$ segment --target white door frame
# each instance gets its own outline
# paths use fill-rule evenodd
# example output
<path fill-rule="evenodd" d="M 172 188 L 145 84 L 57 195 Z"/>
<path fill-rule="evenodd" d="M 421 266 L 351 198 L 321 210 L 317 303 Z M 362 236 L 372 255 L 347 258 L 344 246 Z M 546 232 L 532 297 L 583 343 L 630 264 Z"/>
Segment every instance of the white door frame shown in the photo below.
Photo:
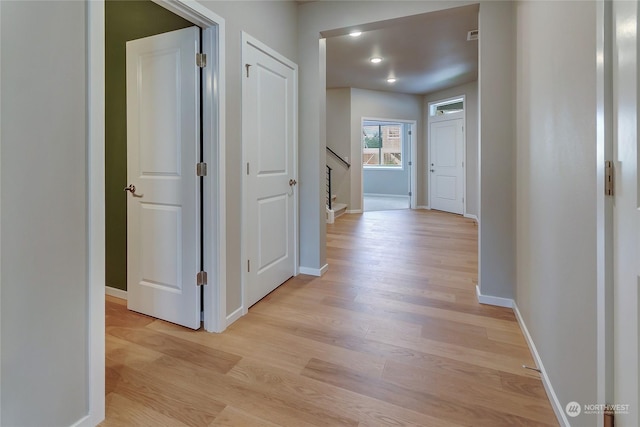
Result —
<path fill-rule="evenodd" d="M 612 2 L 597 0 L 596 5 L 596 41 L 597 57 L 602 59 L 597 61 L 596 78 L 596 159 L 596 186 L 597 256 L 596 260 L 597 324 L 597 402 L 602 403 L 614 403 L 614 358 L 611 350 L 614 346 L 613 290 L 613 197 L 605 197 L 605 160 L 613 160 L 613 104 L 612 100 L 613 90 L 612 84 L 613 60 L 613 28 Z"/>
<path fill-rule="evenodd" d="M 293 108 L 294 112 L 293 151 L 293 169 L 292 178 L 298 179 L 298 110 L 298 66 L 287 58 L 252 36 L 243 31 L 241 36 L 243 55 L 242 61 L 244 73 L 244 65 L 246 62 L 244 56 L 244 48 L 247 44 L 251 45 L 282 63 L 293 69 L 295 78 L 294 87 L 295 92 L 294 99 L 295 104 Z M 242 223 L 241 232 L 241 305 L 234 313 L 230 313 L 228 319 L 229 324 L 248 313 L 247 294 L 246 290 L 247 276 L 248 272 L 244 264 L 248 258 L 247 253 L 248 253 L 246 241 L 247 237 L 246 233 L 248 229 L 247 225 L 248 221 L 248 216 L 246 210 L 247 205 L 246 200 L 247 174 L 242 172 L 241 211 L 241 219 Z M 294 225 L 294 247 L 292 251 L 294 259 L 294 276 L 299 275 L 299 210 L 298 185 L 293 187 L 293 195 L 294 213 L 293 217 Z M 242 165 L 247 164 L 246 148 L 246 144 L 243 138 L 242 145 Z"/>
<path fill-rule="evenodd" d="M 463 210 L 462 215 L 466 217 L 467 213 L 466 177 L 467 163 L 466 153 L 467 143 L 467 129 L 466 112 L 467 108 L 466 97 L 464 94 L 452 97 L 430 102 L 428 103 L 427 114 L 427 128 L 426 132 L 427 138 L 426 152 L 425 156 L 426 160 L 425 166 L 428 166 L 430 161 L 431 145 L 431 123 L 462 118 L 463 122 L 463 151 L 462 156 L 464 160 L 463 167 L 463 175 L 462 179 L 463 189 Z M 463 103 L 463 111 L 460 113 L 438 116 L 431 116 L 431 107 L 459 99 L 462 99 Z M 427 208 L 431 209 L 432 204 L 431 175 L 429 175 L 427 191 L 429 195 Z"/>
<path fill-rule="evenodd" d="M 205 219 L 204 250 L 205 269 L 209 272 L 209 283 L 204 289 L 204 328 L 210 332 L 220 332 L 226 328 L 226 247 L 225 180 L 225 20 L 194 0 L 152 0 L 161 6 L 201 27 L 203 37 L 202 50 L 211 58 L 208 62 L 211 66 L 205 68 L 202 102 L 203 106 L 204 160 L 209 164 L 210 180 L 205 179 L 204 192 Z M 88 156 L 87 161 L 88 187 L 88 295 L 89 317 L 88 339 L 89 345 L 89 414 L 76 425 L 83 426 L 94 426 L 103 420 L 105 415 L 105 349 L 104 312 L 105 294 L 105 153 L 104 115 L 105 109 L 105 7 L 104 0 L 86 0 L 88 28 L 87 85 Z"/>
<path fill-rule="evenodd" d="M 413 164 L 409 167 L 410 173 L 410 189 L 411 193 L 410 200 L 410 209 L 416 209 L 417 205 L 417 193 L 416 189 L 417 183 L 417 165 L 415 161 L 417 150 L 417 120 L 368 117 L 361 117 L 360 128 L 360 144 L 360 155 L 357 163 L 360 171 L 360 181 L 361 185 L 360 190 L 360 206 L 362 207 L 361 211 L 364 212 L 364 167 L 362 162 L 363 156 L 363 151 L 362 130 L 365 121 L 370 121 L 393 122 L 407 124 L 411 125 L 411 134 L 409 151 L 410 151 L 408 160 Z"/>

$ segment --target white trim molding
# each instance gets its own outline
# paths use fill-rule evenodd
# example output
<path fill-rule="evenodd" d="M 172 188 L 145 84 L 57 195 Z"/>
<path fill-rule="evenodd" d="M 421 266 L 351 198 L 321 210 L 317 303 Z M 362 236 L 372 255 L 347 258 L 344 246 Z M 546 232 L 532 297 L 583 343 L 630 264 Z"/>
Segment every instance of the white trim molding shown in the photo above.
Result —
<path fill-rule="evenodd" d="M 128 296 L 127 295 L 127 291 L 116 288 L 109 286 L 105 286 L 105 294 L 114 297 L 122 299 L 127 300 Z"/>
<path fill-rule="evenodd" d="M 392 194 L 372 193 L 363 193 L 364 196 L 381 197 L 401 198 L 410 198 L 410 196 L 408 195 Z"/>
<path fill-rule="evenodd" d="M 299 273 L 302 274 L 315 276 L 320 277 L 326 273 L 328 269 L 328 264 L 323 265 L 320 269 L 301 266 L 299 268 Z"/>
<path fill-rule="evenodd" d="M 465 213 L 463 216 L 466 218 L 472 219 L 476 221 L 477 222 L 479 222 L 477 215 Z"/>
<path fill-rule="evenodd" d="M 431 208 L 427 205 L 425 206 L 416 206 L 416 209 L 427 210 L 431 210 Z"/>
<path fill-rule="evenodd" d="M 552 407 L 560 425 L 567 427 L 571 427 L 562 406 L 554 390 L 533 340 L 515 302 L 513 302 L 513 308 L 516 318 L 531 352 L 537 367 L 540 371 L 542 382 Z"/>
<path fill-rule="evenodd" d="M 247 313 L 247 310 L 244 310 L 244 306 L 241 306 L 226 317 L 226 325 L 227 327 Z"/>
<path fill-rule="evenodd" d="M 105 197 L 105 127 L 104 121 L 105 107 L 105 1 L 89 1 L 86 8 L 87 60 L 86 80 L 87 90 L 87 163 L 86 167 L 87 181 L 87 213 L 88 223 L 87 227 L 88 239 L 87 243 L 88 257 L 87 273 L 88 287 L 87 307 L 88 325 L 88 352 L 89 356 L 88 377 L 89 406 L 87 416 L 75 424 L 79 426 L 94 426 L 105 420 L 105 270 L 106 224 Z"/>
<path fill-rule="evenodd" d="M 497 306 L 502 307 L 513 308 L 514 304 L 515 304 L 513 299 L 491 296 L 481 294 L 480 287 L 476 284 L 476 290 L 477 294 L 478 302 L 482 304 Z"/>

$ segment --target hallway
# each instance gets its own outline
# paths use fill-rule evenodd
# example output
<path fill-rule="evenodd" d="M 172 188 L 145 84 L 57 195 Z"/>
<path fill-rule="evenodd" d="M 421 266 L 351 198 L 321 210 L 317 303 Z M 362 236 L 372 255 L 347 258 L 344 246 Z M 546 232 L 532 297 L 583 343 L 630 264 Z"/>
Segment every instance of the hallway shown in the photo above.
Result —
<path fill-rule="evenodd" d="M 102 425 L 282 426 L 399 425 L 430 426 L 457 426 L 558 425 L 538 375 L 521 367 L 534 364 L 512 310 L 477 304 L 475 292 L 477 277 L 477 227 L 473 220 L 439 212 L 402 210 L 343 216 L 327 227 L 327 256 L 330 270 L 322 277 L 300 276 L 290 280 L 251 308 L 248 314 L 219 335 L 193 331 L 127 311 L 123 300 L 107 297 L 107 419 Z"/>

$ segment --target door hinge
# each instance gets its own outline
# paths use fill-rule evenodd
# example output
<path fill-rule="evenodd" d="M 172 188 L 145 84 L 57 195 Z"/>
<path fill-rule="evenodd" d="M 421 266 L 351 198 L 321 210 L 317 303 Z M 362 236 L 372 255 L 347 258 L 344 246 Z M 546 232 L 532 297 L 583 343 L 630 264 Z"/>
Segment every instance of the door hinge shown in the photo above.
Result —
<path fill-rule="evenodd" d="M 412 131 L 410 129 L 408 132 L 408 135 L 412 135 Z"/>
<path fill-rule="evenodd" d="M 198 272 L 196 278 L 196 282 L 197 286 L 200 286 L 205 285 L 208 283 L 207 280 L 207 272 L 203 271 L 199 271 L 201 272 Z"/>
<path fill-rule="evenodd" d="M 614 174 L 613 165 L 612 161 L 605 161 L 605 194 L 610 196 L 614 195 Z"/>
<path fill-rule="evenodd" d="M 206 67 L 207 61 L 207 59 L 206 54 L 202 53 L 196 53 L 196 65 L 201 68 L 202 68 Z"/>
<path fill-rule="evenodd" d="M 412 192 L 409 192 L 408 195 L 411 196 L 412 196 Z"/>
<path fill-rule="evenodd" d="M 207 163 L 203 162 L 202 162 L 196 164 L 196 173 L 198 177 L 202 177 L 207 176 Z"/>
<path fill-rule="evenodd" d="M 246 76 L 248 79 L 249 75 L 249 70 L 252 65 L 250 64 L 245 64 L 246 72 Z"/>
<path fill-rule="evenodd" d="M 247 272 L 250 272 L 250 260 L 247 260 Z"/>
<path fill-rule="evenodd" d="M 250 167 L 248 162 L 247 161 L 246 168 L 246 174 L 249 175 Z"/>
<path fill-rule="evenodd" d="M 408 166 L 412 166 L 412 162 L 410 161 L 408 161 Z"/>

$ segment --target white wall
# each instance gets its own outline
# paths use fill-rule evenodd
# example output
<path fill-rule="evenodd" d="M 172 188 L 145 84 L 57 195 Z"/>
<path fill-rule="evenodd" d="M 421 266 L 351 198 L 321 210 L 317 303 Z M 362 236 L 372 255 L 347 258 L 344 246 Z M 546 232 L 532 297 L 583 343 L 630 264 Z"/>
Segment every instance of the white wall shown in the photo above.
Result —
<path fill-rule="evenodd" d="M 340 88 L 338 89 L 328 89 L 326 93 L 327 141 L 327 146 L 337 153 L 341 158 L 348 157 L 349 163 L 359 160 L 351 158 L 351 88 Z M 349 204 L 350 200 L 350 184 L 349 180 L 350 170 L 332 154 L 326 153 L 326 159 L 327 165 L 332 168 L 332 193 L 337 196 L 336 201 L 339 203 Z"/>
<path fill-rule="evenodd" d="M 227 266 L 227 314 L 232 313 L 242 305 L 241 286 L 241 265 L 245 265 L 241 258 L 241 222 L 242 180 L 241 111 L 241 88 L 244 65 L 241 60 L 241 31 L 246 32 L 294 62 L 297 62 L 297 7 L 295 2 L 271 1 L 207 1 L 199 0 L 202 4 L 218 15 L 225 19 L 226 31 L 226 154 L 226 170 Z"/>
<path fill-rule="evenodd" d="M 359 160 L 352 165 L 351 180 L 351 199 L 350 210 L 358 210 L 362 209 L 361 203 L 363 183 L 363 169 L 361 160 L 362 140 L 362 118 L 374 118 L 404 120 L 417 122 L 417 129 L 421 129 L 423 113 L 421 96 L 353 88 L 351 92 L 351 157 Z M 405 182 L 409 182 L 405 172 L 406 168 L 402 171 L 382 171 L 387 175 L 400 174 L 404 175 Z M 422 138 L 420 134 L 416 132 L 417 144 L 420 148 Z"/>
<path fill-rule="evenodd" d="M 598 403 L 596 393 L 596 110 L 596 2 L 540 2 L 522 2 L 516 4 L 517 32 L 517 304 L 536 346 L 562 407 L 572 400 L 582 403 Z M 596 416 L 582 416 L 571 421 L 573 425 L 596 426 Z M 482 222 L 487 217 L 483 209 Z"/>
<path fill-rule="evenodd" d="M 465 162 L 466 168 L 466 214 L 477 216 L 479 203 L 479 177 L 478 123 L 479 116 L 478 107 L 478 82 L 474 81 L 466 84 L 425 95 L 424 100 L 424 112 L 427 117 L 429 113 L 428 103 L 465 95 L 465 116 L 466 158 Z M 423 152 L 425 156 L 419 164 L 424 166 L 417 169 L 421 173 L 418 179 L 421 184 L 422 192 L 418 193 L 418 205 L 429 205 L 429 181 L 428 142 L 429 135 L 428 122 L 425 118 L 424 136 L 424 147 Z"/>
<path fill-rule="evenodd" d="M 0 166 L 1 237 L 0 241 L 1 325 L 2 351 L 0 358 L 2 426 L 72 425 L 88 414 L 88 343 L 87 212 L 86 6 L 86 2 L 19 2 L 1 1 L 0 6 L 0 82 L 1 102 L 0 149 L 2 154 Z"/>

